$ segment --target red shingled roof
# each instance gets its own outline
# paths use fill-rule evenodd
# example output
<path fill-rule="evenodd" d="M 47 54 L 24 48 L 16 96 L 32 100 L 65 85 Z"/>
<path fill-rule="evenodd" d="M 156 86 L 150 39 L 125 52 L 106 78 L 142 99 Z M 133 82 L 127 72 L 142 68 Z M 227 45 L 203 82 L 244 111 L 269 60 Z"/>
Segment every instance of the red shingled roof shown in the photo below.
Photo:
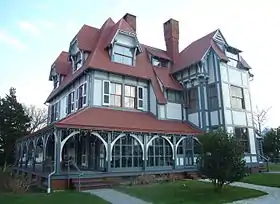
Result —
<path fill-rule="evenodd" d="M 227 60 L 227 58 L 220 48 L 214 41 L 213 38 L 218 29 L 192 43 L 182 51 L 171 69 L 154 69 L 148 57 L 148 53 L 164 59 L 170 60 L 171 59 L 166 51 L 155 48 L 145 45 L 141 45 L 143 52 L 137 55 L 135 66 L 130 66 L 118 63 L 112 62 L 107 49 L 106 49 L 114 36 L 119 29 L 131 32 L 134 32 L 133 28 L 122 18 L 116 23 L 109 17 L 104 23 L 100 29 L 85 25 L 81 28 L 77 35 L 79 49 L 88 50 L 90 53 L 86 62 L 80 69 L 73 74 L 71 72 L 67 74 L 61 85 L 50 94 L 46 101 L 49 102 L 55 95 L 61 91 L 83 72 L 86 69 L 96 69 L 108 72 L 144 79 L 151 81 L 158 103 L 165 104 L 166 100 L 160 88 L 157 78 L 159 79 L 164 87 L 179 90 L 181 89 L 180 84 L 174 80 L 171 74 L 179 71 L 191 65 L 200 61 L 207 51 L 211 48 L 214 50 L 221 59 Z M 57 68 L 63 70 L 66 68 Z"/>
<path fill-rule="evenodd" d="M 203 134 L 200 131 L 192 127 L 188 124 L 180 121 L 175 121 L 159 120 L 150 114 L 145 112 L 128 111 L 116 110 L 105 108 L 87 108 L 56 123 L 55 126 L 60 127 L 64 127 L 96 129 L 108 130 L 123 131 L 146 132 L 160 133 L 171 134 Z"/>
<path fill-rule="evenodd" d="M 92 51 L 92 50 L 94 47 L 95 40 L 98 36 L 99 32 L 99 29 L 87 25 L 83 25 L 79 32 L 78 31 L 77 37 L 78 45 L 79 49 L 86 51 Z"/>
<path fill-rule="evenodd" d="M 172 69 L 173 74 L 174 73 L 179 71 L 190 66 L 191 65 L 199 62 L 203 57 L 210 47 L 212 47 L 217 54 L 221 59 L 223 59 L 227 60 L 227 58 L 224 54 L 216 44 L 213 39 L 214 36 L 218 30 L 216 30 L 199 39 L 193 42 L 182 51 L 180 52 L 179 56 Z"/>
<path fill-rule="evenodd" d="M 63 50 L 55 61 L 54 64 L 55 62 L 55 70 L 57 73 L 65 76 L 66 75 L 70 72 L 71 72 L 72 69 L 70 68 L 72 67 L 70 62 L 68 60 L 69 53 L 64 51 Z"/>
<path fill-rule="evenodd" d="M 183 90 L 183 88 L 179 82 L 176 79 L 175 80 L 171 74 L 169 69 L 165 67 L 153 67 L 154 71 L 155 71 L 156 75 L 159 79 L 165 88 L 177 90 Z"/>

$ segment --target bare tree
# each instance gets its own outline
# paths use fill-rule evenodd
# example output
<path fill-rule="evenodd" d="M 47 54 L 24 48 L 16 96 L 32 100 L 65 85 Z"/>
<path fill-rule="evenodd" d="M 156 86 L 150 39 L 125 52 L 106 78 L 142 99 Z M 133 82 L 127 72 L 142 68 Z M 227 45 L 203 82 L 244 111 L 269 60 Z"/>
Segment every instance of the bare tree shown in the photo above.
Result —
<path fill-rule="evenodd" d="M 254 113 L 253 112 L 254 125 L 256 129 L 259 134 L 261 133 L 263 124 L 264 124 L 267 119 L 267 114 L 271 108 L 271 107 L 264 109 L 259 109 L 257 105 L 256 108 L 256 109 Z"/>
<path fill-rule="evenodd" d="M 48 112 L 46 108 L 39 108 L 34 105 L 30 105 L 28 106 L 24 105 L 24 109 L 27 115 L 29 116 L 30 120 L 30 127 L 29 131 L 32 133 L 46 126 L 47 124 L 47 122 Z"/>

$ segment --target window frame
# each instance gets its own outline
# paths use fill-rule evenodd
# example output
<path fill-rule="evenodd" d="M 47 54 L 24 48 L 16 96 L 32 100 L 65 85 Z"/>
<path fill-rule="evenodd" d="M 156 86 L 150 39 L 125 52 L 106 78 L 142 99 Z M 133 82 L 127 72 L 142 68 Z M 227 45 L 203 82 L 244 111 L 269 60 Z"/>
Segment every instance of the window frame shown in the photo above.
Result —
<path fill-rule="evenodd" d="M 208 103 L 209 107 L 207 108 L 212 109 L 218 109 L 219 107 L 218 91 L 217 87 L 217 83 L 211 83 L 213 84 L 209 84 L 208 87 Z M 214 90 L 214 95 L 212 91 Z"/>
<path fill-rule="evenodd" d="M 230 92 L 231 108 L 235 109 L 244 110 L 245 110 L 246 106 L 245 108 L 245 103 L 244 90 L 243 88 L 238 86 L 232 85 L 230 85 Z M 241 104 L 241 109 L 240 107 L 236 107 L 232 104 L 234 104 L 233 102 L 234 98 L 236 101 L 236 99 L 240 100 Z M 239 89 L 241 92 L 241 97 L 233 94 L 234 90 L 233 92 L 233 88 Z"/>
<path fill-rule="evenodd" d="M 102 93 L 102 104 L 105 106 L 110 106 L 110 98 L 111 86 L 111 82 L 108 80 L 103 80 Z M 108 83 L 108 87 L 109 87 L 108 93 L 105 93 L 105 83 Z M 105 96 L 108 96 L 108 102 L 105 102 Z"/>
<path fill-rule="evenodd" d="M 234 127 L 234 135 L 236 139 L 238 139 L 244 149 L 244 153 L 250 153 L 251 151 L 250 142 L 249 129 L 246 127 Z M 241 134 L 245 134 L 241 131 L 243 130 L 246 130 L 246 138 L 243 137 L 245 136 Z M 239 130 L 240 131 L 240 135 L 237 135 L 237 130 Z"/>
<path fill-rule="evenodd" d="M 144 87 L 140 86 L 137 86 L 137 92 L 136 90 L 137 98 L 137 108 L 141 110 L 145 109 L 144 108 Z M 142 97 L 140 97 L 139 93 L 140 95 L 140 90 L 142 90 Z M 142 107 L 140 104 L 142 101 Z"/>
<path fill-rule="evenodd" d="M 112 61 L 118 63 L 123 64 L 129 66 L 133 66 L 134 64 L 135 55 L 135 51 L 136 47 L 133 47 L 129 46 L 119 43 L 114 43 L 112 51 Z M 129 56 L 123 53 L 119 53 L 121 52 L 116 51 L 116 47 L 127 48 L 127 49 L 131 49 L 131 54 L 133 55 Z M 124 59 L 124 58 L 131 59 L 131 64 L 129 63 L 125 63 L 123 59 Z M 122 59 L 123 60 L 115 60 L 118 59 L 114 56 L 120 56 Z"/>
<path fill-rule="evenodd" d="M 182 104 L 183 102 L 183 92 L 169 89 L 166 91 L 167 97 L 167 101 L 171 103 Z M 174 94 L 174 100 L 170 98 L 171 93 L 172 94 Z"/>
<path fill-rule="evenodd" d="M 137 86 L 128 84 L 124 84 L 124 103 L 123 107 L 125 108 L 136 109 L 137 107 Z M 130 94 L 131 92 L 131 88 L 134 88 L 134 97 L 130 95 L 131 96 L 127 96 L 126 93 L 126 87 L 130 87 Z M 126 98 L 131 99 L 133 99 L 133 107 L 130 107 L 126 106 Z"/>
<path fill-rule="evenodd" d="M 122 100 L 123 94 L 123 90 L 122 83 L 116 82 L 110 82 L 110 106 L 117 107 L 122 107 L 123 102 Z M 115 93 L 112 93 L 112 87 L 113 83 L 115 85 L 120 85 L 121 89 L 121 93 L 119 94 L 118 95 L 115 90 Z M 120 97 L 120 106 L 117 106 L 115 102 L 115 101 L 114 99 L 114 104 L 111 103 L 112 96 L 113 97 L 115 98 L 116 96 Z"/>
<path fill-rule="evenodd" d="M 188 102 L 187 100 L 188 105 L 187 108 L 188 106 L 188 111 L 189 113 L 193 113 L 198 111 L 198 89 L 197 87 L 193 87 L 191 88 L 190 88 L 187 90 L 188 94 L 187 93 L 188 98 Z M 194 91 L 195 95 L 195 97 L 191 97 L 193 96 L 192 91 Z M 191 104 L 194 103 L 195 105 L 195 107 L 192 107 Z"/>

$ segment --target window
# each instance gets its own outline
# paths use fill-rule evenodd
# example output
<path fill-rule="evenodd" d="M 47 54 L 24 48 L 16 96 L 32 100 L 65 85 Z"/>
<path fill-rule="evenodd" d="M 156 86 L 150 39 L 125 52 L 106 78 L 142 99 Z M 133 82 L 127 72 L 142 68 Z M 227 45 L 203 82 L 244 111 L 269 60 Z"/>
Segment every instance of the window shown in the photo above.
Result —
<path fill-rule="evenodd" d="M 245 104 L 243 90 L 242 88 L 231 85 L 231 102 L 232 108 L 241 109 L 245 109 Z"/>
<path fill-rule="evenodd" d="M 233 67 L 237 67 L 239 59 L 238 61 L 238 54 L 236 54 L 226 51 L 226 56 L 227 56 L 229 60 L 228 65 L 232 66 Z"/>
<path fill-rule="evenodd" d="M 138 109 L 143 109 L 144 107 L 144 88 L 142 87 L 138 87 L 137 96 L 138 94 L 138 100 L 137 98 L 138 102 L 137 105 L 138 103 Z"/>
<path fill-rule="evenodd" d="M 143 165 L 143 159 L 142 161 L 143 152 L 140 143 L 134 138 L 130 136 L 125 136 L 116 141 L 116 142 L 113 147 L 112 153 L 112 157 L 111 166 L 113 168 L 136 167 L 142 167 Z"/>
<path fill-rule="evenodd" d="M 153 167 L 154 166 L 171 166 L 172 164 L 172 148 L 165 138 L 160 138 L 160 137 L 153 140 L 148 148 L 148 157 L 147 166 Z"/>
<path fill-rule="evenodd" d="M 53 82 L 54 88 L 55 90 L 59 85 L 59 76 L 57 75 L 55 75 L 51 78 L 53 78 Z"/>
<path fill-rule="evenodd" d="M 198 108 L 197 106 L 198 96 L 198 92 L 197 88 L 190 88 L 188 91 L 188 102 L 189 112 L 196 112 Z"/>
<path fill-rule="evenodd" d="M 121 104 L 122 100 L 121 102 L 122 94 L 122 85 L 120 84 L 115 83 L 111 83 L 110 98 L 110 105 L 113 106 L 117 107 L 121 107 L 122 103 Z"/>
<path fill-rule="evenodd" d="M 162 67 L 168 67 L 168 61 L 163 59 L 161 59 L 157 57 L 153 56 L 151 59 L 152 64 L 153 66 Z"/>
<path fill-rule="evenodd" d="M 249 153 L 250 151 L 250 146 L 249 139 L 248 128 L 235 128 L 234 133 L 235 133 L 235 137 L 239 140 L 241 144 L 244 149 L 244 152 Z"/>
<path fill-rule="evenodd" d="M 135 96 L 136 87 L 127 85 L 125 85 L 125 90 L 124 103 L 124 107 L 129 108 L 133 108 L 137 107 L 135 105 L 135 100 L 136 94 Z"/>
<path fill-rule="evenodd" d="M 82 52 L 78 51 L 76 54 L 72 55 L 71 56 L 72 65 L 73 69 L 74 72 L 80 68 L 81 68 L 83 64 L 83 60 L 82 59 L 83 57 Z"/>
<path fill-rule="evenodd" d="M 172 103 L 182 103 L 183 99 L 182 101 L 182 97 L 183 93 L 178 91 L 167 90 L 167 100 Z"/>
<path fill-rule="evenodd" d="M 103 105 L 110 105 L 110 81 L 105 81 L 104 79 L 103 84 Z"/>
<path fill-rule="evenodd" d="M 208 90 L 208 97 L 209 105 L 209 109 L 217 109 L 219 104 L 218 103 L 217 85 L 216 83 L 214 84 L 209 85 Z"/>
<path fill-rule="evenodd" d="M 52 105 L 51 106 L 51 115 L 50 118 L 51 116 L 50 121 L 51 123 L 59 119 L 59 102 L 57 102 Z"/>
<path fill-rule="evenodd" d="M 74 98 L 75 100 L 74 95 L 75 92 L 73 90 L 72 92 L 68 94 L 67 103 L 67 108 L 66 113 L 69 114 L 74 111 L 75 102 Z"/>
<path fill-rule="evenodd" d="M 113 50 L 114 51 L 113 56 L 113 61 L 116 62 L 128 65 L 133 65 L 134 52 L 135 48 L 132 48 L 123 46 L 116 44 L 115 43 Z"/>
<path fill-rule="evenodd" d="M 86 100 L 87 84 L 85 83 L 86 84 L 82 84 L 78 89 L 78 109 L 79 109 L 85 106 L 87 102 Z"/>

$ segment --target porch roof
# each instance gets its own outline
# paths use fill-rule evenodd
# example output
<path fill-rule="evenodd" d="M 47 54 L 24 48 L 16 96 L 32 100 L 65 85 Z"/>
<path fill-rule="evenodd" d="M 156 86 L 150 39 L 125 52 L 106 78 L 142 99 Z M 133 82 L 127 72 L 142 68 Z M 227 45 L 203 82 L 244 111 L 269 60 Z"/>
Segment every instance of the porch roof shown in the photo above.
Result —
<path fill-rule="evenodd" d="M 189 124 L 181 121 L 159 120 L 156 117 L 149 113 L 137 111 L 130 111 L 116 110 L 108 108 L 86 108 L 56 123 L 55 126 L 63 128 L 69 127 L 74 128 L 93 129 L 97 129 L 117 131 L 125 131 L 157 133 L 176 134 L 202 134 L 202 131 L 193 127 Z"/>

